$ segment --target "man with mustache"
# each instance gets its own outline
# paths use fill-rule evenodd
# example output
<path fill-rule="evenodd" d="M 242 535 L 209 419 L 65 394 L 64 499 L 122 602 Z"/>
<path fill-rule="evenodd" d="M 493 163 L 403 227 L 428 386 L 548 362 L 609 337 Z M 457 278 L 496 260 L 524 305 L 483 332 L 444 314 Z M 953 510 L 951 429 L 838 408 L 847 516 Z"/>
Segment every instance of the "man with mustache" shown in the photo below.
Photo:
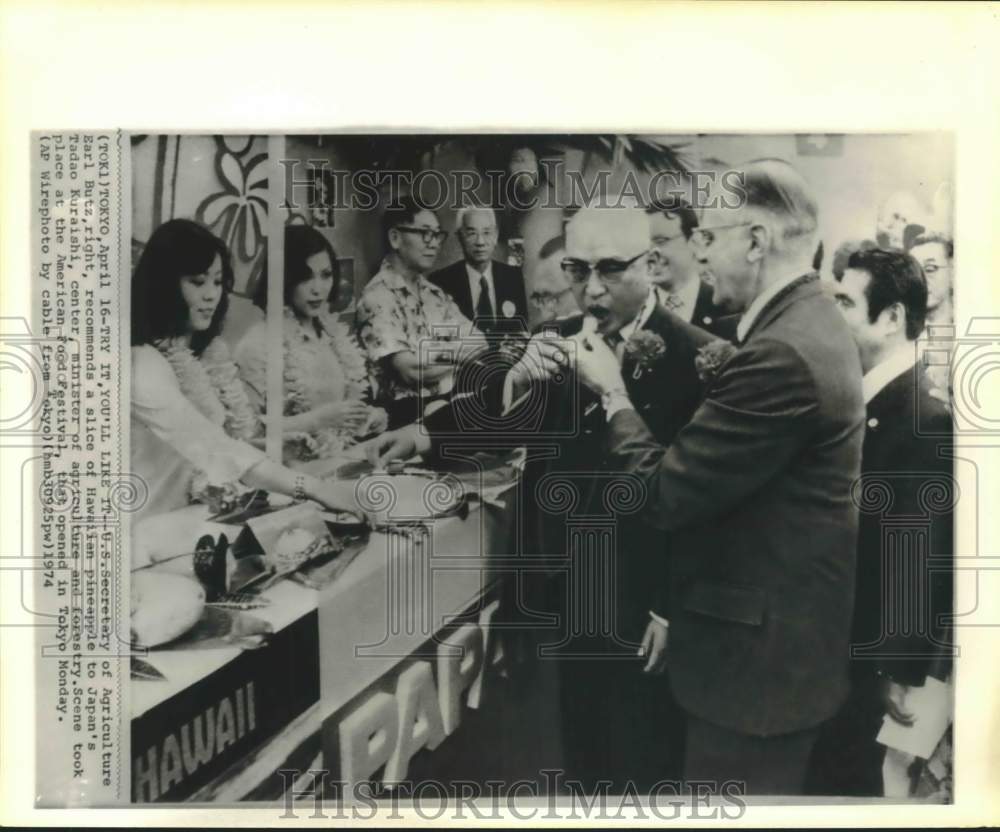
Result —
<path fill-rule="evenodd" d="M 699 348 L 715 340 L 710 334 L 685 322 L 662 307 L 649 277 L 649 223 L 639 208 L 582 209 L 568 222 L 562 267 L 582 314 L 549 322 L 532 339 L 522 360 L 506 374 L 504 399 L 510 424 L 521 424 L 521 414 L 543 402 L 529 432 L 505 431 L 494 423 L 483 434 L 493 442 L 536 445 L 546 437 L 557 447 L 558 458 L 526 467 L 523 492 L 534 497 L 543 478 L 559 475 L 579 494 L 577 514 L 604 513 L 602 490 L 619 476 L 601 455 L 607 432 L 601 398 L 575 382 L 565 366 L 566 337 L 579 333 L 585 325 L 611 346 L 646 425 L 661 441 L 670 442 L 692 415 L 703 392 L 694 359 Z M 573 610 L 587 618 L 581 625 L 560 632 L 565 641 L 554 659 L 559 662 L 560 702 L 568 775 L 590 786 L 607 779 L 620 789 L 629 780 L 640 788 L 678 772 L 681 735 L 665 686 L 641 675 L 661 671 L 667 626 L 662 605 L 667 561 L 665 536 L 630 515 L 615 520 L 616 548 L 599 556 L 602 586 L 578 589 L 596 563 L 589 554 L 567 550 L 567 517 L 535 508 L 525 550 L 567 555 L 569 573 L 550 578 L 550 611 L 559 615 L 565 628 Z M 369 449 L 384 461 L 421 452 L 434 456 L 451 441 L 467 441 L 474 431 L 460 423 L 461 398 L 424 419 L 423 429 L 402 430 L 373 441 Z M 593 589 L 604 593 L 605 607 L 576 608 Z M 641 351 L 630 348 L 639 341 L 653 347 Z M 557 636 L 545 635 L 546 643 L 558 641 Z"/>
<path fill-rule="evenodd" d="M 658 442 L 637 410 L 612 350 L 598 339 L 584 337 L 576 353 L 578 374 L 605 401 L 611 464 L 641 477 L 649 492 L 642 517 L 672 533 L 668 662 L 673 693 L 687 715 L 684 773 L 686 782 L 737 780 L 749 794 L 799 794 L 803 790 L 806 765 L 820 727 L 846 700 L 858 513 L 850 492 L 860 470 L 864 410 L 859 355 L 844 321 L 811 268 L 818 226 L 818 207 L 804 179 L 786 162 L 770 159 L 748 163 L 740 172 L 743 196 L 734 203 L 722 196 L 709 206 L 693 238 L 701 268 L 712 276 L 715 303 L 743 313 L 738 329 L 739 348 L 719 368 L 693 418 L 671 443 Z"/>

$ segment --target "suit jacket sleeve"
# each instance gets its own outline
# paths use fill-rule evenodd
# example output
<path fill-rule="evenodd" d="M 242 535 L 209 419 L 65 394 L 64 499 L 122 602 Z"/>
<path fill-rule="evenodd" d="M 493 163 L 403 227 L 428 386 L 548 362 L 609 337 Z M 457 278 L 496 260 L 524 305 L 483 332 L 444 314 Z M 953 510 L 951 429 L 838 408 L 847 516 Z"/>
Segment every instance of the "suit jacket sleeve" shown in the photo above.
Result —
<path fill-rule="evenodd" d="M 815 425 L 818 403 L 813 377 L 802 357 L 785 342 L 761 338 L 744 346 L 724 365 L 689 424 L 682 429 L 668 448 L 657 443 L 639 415 L 633 409 L 616 412 L 610 423 L 610 451 L 617 468 L 639 474 L 648 486 L 645 517 L 656 526 L 670 530 L 723 515 L 768 482 L 806 443 Z"/>

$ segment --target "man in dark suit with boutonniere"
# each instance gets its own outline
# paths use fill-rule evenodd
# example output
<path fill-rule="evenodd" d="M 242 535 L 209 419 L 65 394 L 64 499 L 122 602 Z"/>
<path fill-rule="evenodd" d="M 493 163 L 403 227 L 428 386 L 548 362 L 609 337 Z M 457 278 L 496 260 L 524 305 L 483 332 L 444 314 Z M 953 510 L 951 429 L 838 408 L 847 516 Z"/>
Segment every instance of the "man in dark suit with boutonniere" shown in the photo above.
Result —
<path fill-rule="evenodd" d="M 544 644 L 562 643 L 544 655 L 558 662 L 566 775 L 590 786 L 607 779 L 620 790 L 630 780 L 638 789 L 679 773 L 682 728 L 659 676 L 668 611 L 661 606 L 665 599 L 666 537 L 634 515 L 609 513 L 610 493 L 620 486 L 627 489 L 632 481 L 609 466 L 603 455 L 607 432 L 601 398 L 576 382 L 567 366 L 567 339 L 586 327 L 612 347 L 625 381 L 650 432 L 664 442 L 670 442 L 695 411 L 704 389 L 694 362 L 699 350 L 717 340 L 663 308 L 649 278 L 649 226 L 639 208 L 597 208 L 578 211 L 567 225 L 566 255 L 561 264 L 581 313 L 546 323 L 533 336 L 521 360 L 506 374 L 502 399 L 509 424 L 523 424 L 527 413 L 530 432 L 515 441 L 534 447 L 548 441 L 557 455 L 525 467 L 524 490 L 532 504 L 543 503 L 549 486 L 567 486 L 577 497 L 572 521 L 565 511 L 535 507 L 526 535 L 527 551 L 564 555 L 566 567 L 549 580 L 549 610 L 562 618 L 560 632 L 541 634 Z M 433 456 L 451 443 L 469 441 L 469 423 L 461 425 L 462 387 L 451 405 L 425 418 L 422 431 L 411 429 L 376 439 L 371 447 L 381 458 L 407 456 L 419 451 Z M 610 551 L 578 550 L 571 540 L 572 528 L 589 515 L 609 531 Z M 483 433 L 495 441 L 505 433 L 502 420 Z"/>
<path fill-rule="evenodd" d="M 799 794 L 819 726 L 839 709 L 849 689 L 847 653 L 850 636 L 858 514 L 850 490 L 859 473 L 864 416 L 859 357 L 845 322 L 811 270 L 818 225 L 818 208 L 807 184 L 794 168 L 781 160 L 758 160 L 740 170 L 743 198 L 732 208 L 724 199 L 710 204 L 692 238 L 702 270 L 711 275 L 715 303 L 743 313 L 737 331 L 740 347 L 718 368 L 695 415 L 671 443 L 659 443 L 637 411 L 612 350 L 600 340 L 582 335 L 575 353 L 579 378 L 603 397 L 612 465 L 640 477 L 648 490 L 642 518 L 671 532 L 670 621 L 667 661 L 673 693 L 687 716 L 684 773 L 685 781 L 742 782 L 749 794 Z"/>
<path fill-rule="evenodd" d="M 498 237 L 496 217 L 492 209 L 481 207 L 462 207 L 456 215 L 456 231 L 465 258 L 429 275 L 429 279 L 452 297 L 465 316 L 474 322 L 480 330 L 488 335 L 526 334 L 529 319 L 524 279 L 521 269 L 493 259 Z"/>

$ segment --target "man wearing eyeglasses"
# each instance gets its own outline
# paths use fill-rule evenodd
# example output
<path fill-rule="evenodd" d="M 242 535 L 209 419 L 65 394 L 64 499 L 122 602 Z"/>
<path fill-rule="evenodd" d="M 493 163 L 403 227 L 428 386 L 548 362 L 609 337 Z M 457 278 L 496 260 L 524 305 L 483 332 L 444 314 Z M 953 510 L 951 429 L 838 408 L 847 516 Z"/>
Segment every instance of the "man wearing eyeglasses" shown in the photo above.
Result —
<path fill-rule="evenodd" d="M 616 474 L 602 457 L 607 432 L 600 397 L 569 379 L 565 338 L 581 331 L 586 319 L 611 346 L 648 429 L 668 443 L 691 417 L 703 392 L 693 359 L 699 348 L 716 339 L 661 307 L 649 278 L 649 225 L 638 207 L 579 210 L 568 223 L 562 268 L 581 314 L 549 322 L 533 336 L 522 360 L 507 374 L 505 400 L 511 424 L 519 423 L 521 412 L 542 402 L 532 441 L 548 436 L 559 447 L 556 460 L 526 467 L 524 493 L 534 495 L 543 476 L 564 477 L 580 495 L 578 515 L 606 513 L 602 489 Z M 593 572 L 588 566 L 588 553 L 567 551 L 568 524 L 564 514 L 543 512 L 533 505 L 535 513 L 524 525 L 540 538 L 525 541 L 530 551 L 567 554 L 570 574 L 553 577 L 551 610 L 569 628 L 570 610 L 579 599 L 566 595 L 575 587 L 579 595 L 602 598 L 601 602 L 574 612 L 585 621 L 567 632 L 559 660 L 560 706 L 567 775 L 590 786 L 608 779 L 621 789 L 628 780 L 641 789 L 662 778 L 679 775 L 670 764 L 682 741 L 663 683 L 653 675 L 662 669 L 662 650 L 667 626 L 660 607 L 666 561 L 664 536 L 632 516 L 615 519 L 616 546 Z M 382 462 L 418 452 L 433 454 L 452 436 L 469 437 L 469 430 L 457 431 L 454 407 L 438 411 L 424 419 L 425 432 L 406 430 L 383 435 L 368 447 Z M 631 338 L 640 332 L 654 336 L 661 348 L 645 358 L 637 357 L 628 347 Z M 503 427 L 493 423 L 490 436 L 503 436 Z M 557 635 L 545 633 L 542 641 L 557 642 Z"/>
<path fill-rule="evenodd" d="M 463 207 L 456 215 L 456 232 L 464 254 L 464 258 L 430 275 L 430 280 L 450 295 L 467 318 L 472 319 L 480 330 L 487 334 L 499 333 L 526 332 L 528 313 L 524 278 L 520 268 L 492 259 L 498 240 L 498 231 L 495 213 L 491 209 L 479 207 Z"/>
<path fill-rule="evenodd" d="M 650 224 L 651 252 L 651 278 L 661 292 L 661 303 L 679 317 L 727 341 L 734 340 L 738 316 L 728 314 L 712 302 L 712 287 L 699 277 L 699 266 L 694 257 L 689 241 L 691 234 L 698 224 L 697 213 L 687 202 L 678 197 L 653 202 L 645 209 Z"/>
<path fill-rule="evenodd" d="M 858 514 L 850 490 L 860 471 L 864 413 L 859 356 L 845 322 L 811 270 L 818 224 L 818 208 L 806 182 L 787 162 L 759 159 L 741 170 L 744 199 L 735 205 L 722 196 L 706 209 L 702 224 L 692 234 L 698 262 L 714 286 L 713 302 L 743 314 L 738 327 L 739 349 L 719 367 L 696 414 L 670 444 L 658 441 L 637 410 L 612 350 L 600 340 L 583 335 L 576 353 L 578 375 L 602 397 L 609 428 L 609 458 L 620 470 L 641 476 L 648 490 L 643 519 L 672 533 L 668 662 L 672 692 L 687 715 L 684 779 L 743 782 L 748 794 L 801 794 L 807 763 L 820 727 L 846 699 Z"/>
<path fill-rule="evenodd" d="M 420 415 L 426 402 L 449 393 L 457 361 L 486 343 L 481 334 L 460 310 L 453 299 L 425 276 L 433 266 L 446 235 L 434 213 L 409 197 L 403 197 L 397 205 L 388 207 L 383 217 L 383 226 L 388 252 L 378 272 L 365 287 L 357 306 L 357 323 L 361 340 L 374 367 L 382 401 L 388 413 L 390 429 L 412 422 Z M 447 349 L 447 342 L 461 341 L 461 350 Z M 433 348 L 438 341 L 443 349 Z"/>

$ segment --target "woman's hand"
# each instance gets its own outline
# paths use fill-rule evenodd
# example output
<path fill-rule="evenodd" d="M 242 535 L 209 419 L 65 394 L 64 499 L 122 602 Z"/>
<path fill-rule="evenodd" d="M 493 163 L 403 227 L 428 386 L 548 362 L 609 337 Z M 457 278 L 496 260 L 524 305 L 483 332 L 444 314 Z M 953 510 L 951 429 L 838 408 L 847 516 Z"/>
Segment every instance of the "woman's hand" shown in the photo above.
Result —
<path fill-rule="evenodd" d="M 369 406 L 359 400 L 350 400 L 327 403 L 319 406 L 309 412 L 315 429 L 330 427 L 342 429 L 356 433 L 364 427 L 369 417 Z"/>

